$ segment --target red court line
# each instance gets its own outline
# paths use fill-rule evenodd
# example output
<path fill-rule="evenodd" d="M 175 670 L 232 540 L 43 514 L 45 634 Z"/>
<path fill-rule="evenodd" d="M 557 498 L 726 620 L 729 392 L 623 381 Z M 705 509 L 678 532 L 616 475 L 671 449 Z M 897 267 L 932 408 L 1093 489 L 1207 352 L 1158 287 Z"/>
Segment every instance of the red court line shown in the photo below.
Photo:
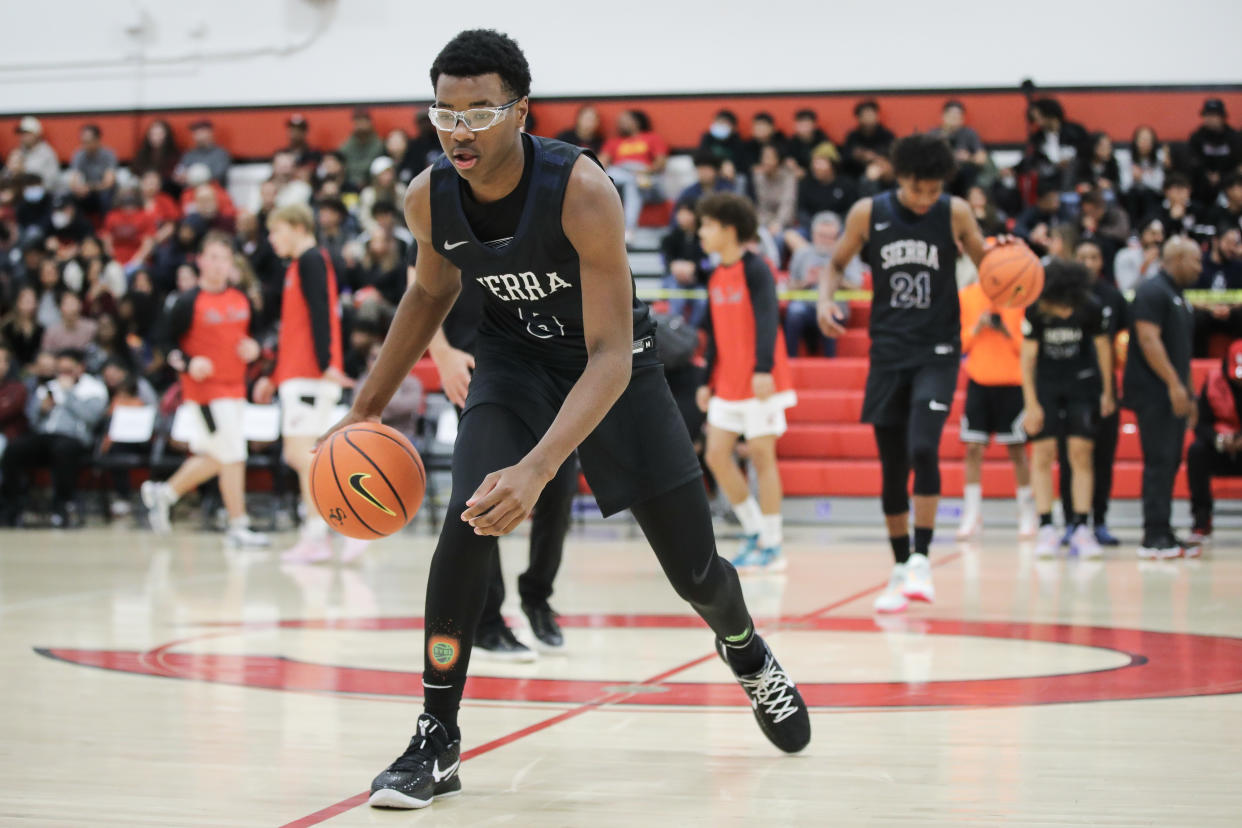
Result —
<path fill-rule="evenodd" d="M 615 703 L 635 693 L 617 693 L 584 703 L 578 707 L 564 712 L 463 752 L 461 758 L 462 762 L 499 748 L 605 705 Z M 297 820 L 284 824 L 280 828 L 309 828 L 368 802 L 370 791 L 364 791 Z M 887 587 L 886 581 L 801 615 L 778 622 L 774 627 L 779 630 L 817 617 Z M 638 683 L 642 685 L 654 684 L 718 657 L 714 652 L 690 661 Z M 961 557 L 960 551 L 937 557 L 931 566 L 938 567 Z"/>

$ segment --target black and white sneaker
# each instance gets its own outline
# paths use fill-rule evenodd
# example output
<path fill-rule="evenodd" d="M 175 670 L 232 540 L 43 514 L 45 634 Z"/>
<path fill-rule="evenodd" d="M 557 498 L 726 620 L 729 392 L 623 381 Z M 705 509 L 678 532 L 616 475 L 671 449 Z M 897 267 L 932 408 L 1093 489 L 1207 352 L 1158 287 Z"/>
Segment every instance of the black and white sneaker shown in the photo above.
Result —
<path fill-rule="evenodd" d="M 522 609 L 528 620 L 539 649 L 555 652 L 563 649 L 564 645 L 563 634 L 556 619 L 556 614 L 546 602 L 539 605 L 522 603 Z"/>
<path fill-rule="evenodd" d="M 460 765 L 460 741 L 450 739 L 443 725 L 431 715 L 424 713 L 418 718 L 418 732 L 411 740 L 405 752 L 372 781 L 369 803 L 372 807 L 404 809 L 417 809 L 426 807 L 438 798 L 458 795 L 461 790 L 461 782 L 458 772 Z"/>
<path fill-rule="evenodd" d="M 476 632 L 473 648 L 473 653 L 498 661 L 529 663 L 537 660 L 537 653 L 518 640 L 507 626 L 503 626 L 481 629 Z"/>
<path fill-rule="evenodd" d="M 764 640 L 765 659 L 763 668 L 755 673 L 744 675 L 734 673 L 751 702 L 755 718 L 764 734 L 779 749 L 788 753 L 797 753 L 809 744 L 811 733 L 808 709 L 794 683 L 783 670 Z M 724 643 L 717 639 L 717 651 L 728 666 Z"/>

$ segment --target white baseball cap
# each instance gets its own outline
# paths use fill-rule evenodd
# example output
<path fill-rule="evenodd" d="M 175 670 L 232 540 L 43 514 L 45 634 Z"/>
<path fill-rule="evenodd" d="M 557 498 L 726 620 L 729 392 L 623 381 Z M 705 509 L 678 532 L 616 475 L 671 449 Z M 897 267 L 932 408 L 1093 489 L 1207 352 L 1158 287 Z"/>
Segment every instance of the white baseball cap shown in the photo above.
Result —
<path fill-rule="evenodd" d="M 33 116 L 26 116 L 21 119 L 17 128 L 17 133 L 30 133 L 36 135 L 42 135 L 42 126 L 40 120 Z"/>
<path fill-rule="evenodd" d="M 387 156 L 379 156 L 372 161 L 370 168 L 370 175 L 373 178 L 394 167 L 395 163 L 393 159 Z"/>

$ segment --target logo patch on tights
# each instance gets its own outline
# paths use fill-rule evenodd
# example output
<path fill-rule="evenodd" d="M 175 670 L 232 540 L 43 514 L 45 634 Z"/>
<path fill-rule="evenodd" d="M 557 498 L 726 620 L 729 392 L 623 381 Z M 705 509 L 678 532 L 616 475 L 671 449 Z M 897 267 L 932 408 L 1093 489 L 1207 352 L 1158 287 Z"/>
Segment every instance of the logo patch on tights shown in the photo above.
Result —
<path fill-rule="evenodd" d="M 445 636 L 433 636 L 428 643 L 428 654 L 433 665 L 436 669 L 443 670 L 451 669 L 458 659 L 459 651 L 459 645 L 457 639 Z"/>

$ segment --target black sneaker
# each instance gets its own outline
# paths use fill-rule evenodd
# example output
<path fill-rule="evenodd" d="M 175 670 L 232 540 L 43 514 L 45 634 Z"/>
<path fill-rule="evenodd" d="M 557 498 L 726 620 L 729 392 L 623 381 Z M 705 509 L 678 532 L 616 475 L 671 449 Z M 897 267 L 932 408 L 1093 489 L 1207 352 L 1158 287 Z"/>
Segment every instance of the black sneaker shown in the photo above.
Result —
<path fill-rule="evenodd" d="M 558 651 L 564 648 L 564 640 L 562 632 L 556 619 L 556 614 L 547 603 L 536 605 L 522 603 L 522 609 L 529 621 L 532 632 L 538 642 L 541 649 L 552 651 Z"/>
<path fill-rule="evenodd" d="M 473 652 L 498 661 L 529 663 L 537 660 L 537 653 L 518 640 L 506 625 L 479 630 L 476 634 L 473 646 Z"/>
<path fill-rule="evenodd" d="M 794 683 L 781 668 L 767 644 L 763 642 L 765 657 L 763 668 L 753 674 L 736 676 L 751 702 L 755 718 L 764 734 L 779 749 L 788 753 L 796 753 L 807 746 L 811 735 L 808 709 Z M 717 651 L 728 666 L 728 662 L 723 642 L 717 639 Z"/>
<path fill-rule="evenodd" d="M 1138 558 L 1146 560 L 1166 560 L 1180 557 L 1183 553 L 1182 548 L 1170 534 L 1166 536 L 1145 536 L 1137 551 Z"/>
<path fill-rule="evenodd" d="M 456 795 L 461 792 L 461 781 L 458 772 L 460 765 L 460 740 L 450 740 L 443 725 L 431 715 L 424 713 L 418 719 L 418 732 L 411 740 L 405 752 L 372 781 L 369 803 L 372 807 L 407 809 L 425 808 L 438 798 Z"/>

